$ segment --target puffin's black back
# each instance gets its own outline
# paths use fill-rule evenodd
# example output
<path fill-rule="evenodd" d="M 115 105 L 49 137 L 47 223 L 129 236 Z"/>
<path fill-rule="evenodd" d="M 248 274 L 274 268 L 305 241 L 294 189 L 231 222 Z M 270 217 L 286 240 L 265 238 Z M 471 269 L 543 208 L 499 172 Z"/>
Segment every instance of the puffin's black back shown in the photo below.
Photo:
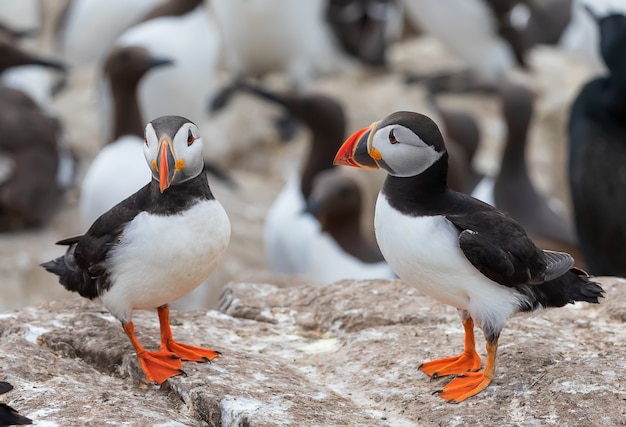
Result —
<path fill-rule="evenodd" d="M 126 225 L 142 212 L 146 212 L 157 215 L 173 215 L 187 209 L 199 199 L 214 199 L 205 175 L 203 172 L 191 180 L 176 185 L 176 191 L 160 192 L 158 182 L 154 180 L 98 218 L 84 235 L 73 237 L 59 241 L 57 244 L 70 246 L 64 255 L 53 260 L 41 264 L 46 270 L 58 276 L 60 282 L 67 290 L 78 293 L 85 298 L 94 299 L 112 286 L 106 262 L 109 252 L 118 241 Z"/>
<path fill-rule="evenodd" d="M 569 138 L 569 182 L 577 232 L 588 269 L 593 275 L 626 275 L 626 225 L 626 173 L 624 169 L 626 162 L 626 54 L 626 17 L 622 15 L 612 15 L 600 20 L 602 42 L 601 50 L 609 71 L 608 76 L 593 80 L 585 85 L 576 99 L 571 109 L 568 128 Z"/>

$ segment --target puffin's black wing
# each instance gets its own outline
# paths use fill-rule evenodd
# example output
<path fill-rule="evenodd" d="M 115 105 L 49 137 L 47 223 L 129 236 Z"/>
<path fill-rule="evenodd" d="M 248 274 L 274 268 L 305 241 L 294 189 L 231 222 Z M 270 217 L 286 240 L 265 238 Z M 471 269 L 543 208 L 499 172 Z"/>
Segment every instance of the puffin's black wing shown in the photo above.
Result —
<path fill-rule="evenodd" d="M 490 279 L 500 284 L 510 287 L 522 286 L 531 283 L 541 283 L 545 281 L 548 268 L 548 263 L 543 251 L 536 246 L 521 226 L 503 213 L 488 205 L 478 202 L 475 207 L 483 206 L 469 215 L 465 212 L 461 214 L 445 214 L 446 218 L 455 225 L 460 232 L 459 237 L 459 246 L 469 261 L 483 274 Z M 550 270 L 556 267 L 560 270 L 560 264 L 552 259 Z"/>
<path fill-rule="evenodd" d="M 70 291 L 78 292 L 81 296 L 92 299 L 101 295 L 103 291 L 110 287 L 109 278 L 105 263 L 109 251 L 118 242 L 126 224 L 134 219 L 136 215 L 150 207 L 151 189 L 151 184 L 148 184 L 137 192 L 121 202 L 98 218 L 84 235 L 67 238 L 56 243 L 69 246 L 64 256 L 42 264 L 45 269 L 59 276 L 60 283 Z"/>

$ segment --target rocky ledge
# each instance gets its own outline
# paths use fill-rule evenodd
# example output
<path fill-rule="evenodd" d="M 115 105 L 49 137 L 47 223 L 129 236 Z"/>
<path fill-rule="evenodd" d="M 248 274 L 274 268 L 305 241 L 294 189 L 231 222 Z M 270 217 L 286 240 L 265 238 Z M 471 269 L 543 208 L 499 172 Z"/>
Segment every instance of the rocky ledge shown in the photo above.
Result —
<path fill-rule="evenodd" d="M 208 364 L 183 363 L 187 375 L 170 379 L 161 386 L 146 384 L 122 327 L 101 305 L 77 298 L 0 315 L 0 379 L 12 383 L 15 389 L 0 398 L 40 426 L 92 425 L 243 426 L 306 426 L 359 425 L 385 426 L 492 425 L 625 425 L 626 421 L 626 283 L 623 279 L 601 278 L 607 297 L 598 305 L 579 304 L 512 319 L 501 336 L 496 379 L 486 391 L 458 405 L 447 404 L 431 392 L 443 387 L 447 379 L 431 380 L 417 369 L 422 361 L 456 354 L 462 349 L 462 329 L 455 310 L 424 297 L 397 281 L 339 282 L 322 288 L 309 286 L 281 288 L 269 284 L 233 283 L 227 285 L 217 311 L 172 312 L 173 333 L 180 341 L 221 350 L 223 356 Z M 158 320 L 155 312 L 137 311 L 134 320 L 139 338 L 148 349 L 158 347 Z"/>

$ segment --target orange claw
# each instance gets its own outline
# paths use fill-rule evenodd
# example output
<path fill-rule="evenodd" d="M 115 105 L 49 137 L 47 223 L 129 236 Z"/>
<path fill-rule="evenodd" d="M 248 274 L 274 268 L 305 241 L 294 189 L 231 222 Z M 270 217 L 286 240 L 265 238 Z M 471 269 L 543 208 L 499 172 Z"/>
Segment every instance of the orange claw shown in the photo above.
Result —
<path fill-rule="evenodd" d="M 493 378 L 495 370 L 495 362 L 497 347 L 497 342 L 493 344 L 487 343 L 487 349 L 488 355 L 484 371 L 480 372 L 468 372 L 450 381 L 443 389 L 438 391 L 438 395 L 449 403 L 458 403 L 468 398 L 477 394 L 486 388 L 490 383 Z"/>
<path fill-rule="evenodd" d="M 474 324 L 472 318 L 463 320 L 463 324 L 465 332 L 464 352 L 457 356 L 439 359 L 424 363 L 418 368 L 428 375 L 435 378 L 451 375 L 463 374 L 469 371 L 476 371 L 480 369 L 481 364 L 481 360 L 475 349 L 475 341 L 473 329 Z"/>
<path fill-rule="evenodd" d="M 180 358 L 168 352 L 150 352 L 144 351 L 143 353 L 137 355 L 139 363 L 147 378 L 151 382 L 162 383 L 169 378 L 173 376 L 184 374 L 182 367 L 182 363 Z"/>
<path fill-rule="evenodd" d="M 184 374 L 182 367 L 182 363 L 179 356 L 170 352 L 147 352 L 140 344 L 134 332 L 134 326 L 132 322 L 123 323 L 123 327 L 133 346 L 137 355 L 138 361 L 144 373 L 149 381 L 160 384 L 169 378 L 173 376 Z"/>
<path fill-rule="evenodd" d="M 211 361 L 222 354 L 214 350 L 189 345 L 176 342 L 173 338 L 171 328 L 169 322 L 169 309 L 166 305 L 158 308 L 158 314 L 160 323 L 161 337 L 161 346 L 160 348 L 162 352 L 171 352 L 179 356 L 183 361 L 204 362 Z"/>
<path fill-rule="evenodd" d="M 166 344 L 166 349 L 181 357 L 183 361 L 204 362 L 211 361 L 222 354 L 214 350 L 197 347 L 180 343 L 170 339 Z"/>

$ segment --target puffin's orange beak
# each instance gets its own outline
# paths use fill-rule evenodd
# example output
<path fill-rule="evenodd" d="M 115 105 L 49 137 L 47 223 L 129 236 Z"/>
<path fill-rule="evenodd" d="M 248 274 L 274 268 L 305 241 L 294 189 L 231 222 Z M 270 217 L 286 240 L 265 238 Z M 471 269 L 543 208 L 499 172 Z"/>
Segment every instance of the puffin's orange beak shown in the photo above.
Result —
<path fill-rule="evenodd" d="M 334 165 L 350 166 L 367 169 L 380 169 L 374 158 L 370 153 L 370 149 L 371 139 L 376 130 L 377 122 L 375 122 L 368 127 L 361 129 L 350 136 L 342 145 L 335 156 Z"/>
<path fill-rule="evenodd" d="M 159 142 L 159 147 L 157 155 L 158 163 L 159 181 L 161 194 L 167 189 L 170 187 L 173 177 L 176 171 L 176 162 L 173 151 L 171 138 L 163 137 Z"/>

